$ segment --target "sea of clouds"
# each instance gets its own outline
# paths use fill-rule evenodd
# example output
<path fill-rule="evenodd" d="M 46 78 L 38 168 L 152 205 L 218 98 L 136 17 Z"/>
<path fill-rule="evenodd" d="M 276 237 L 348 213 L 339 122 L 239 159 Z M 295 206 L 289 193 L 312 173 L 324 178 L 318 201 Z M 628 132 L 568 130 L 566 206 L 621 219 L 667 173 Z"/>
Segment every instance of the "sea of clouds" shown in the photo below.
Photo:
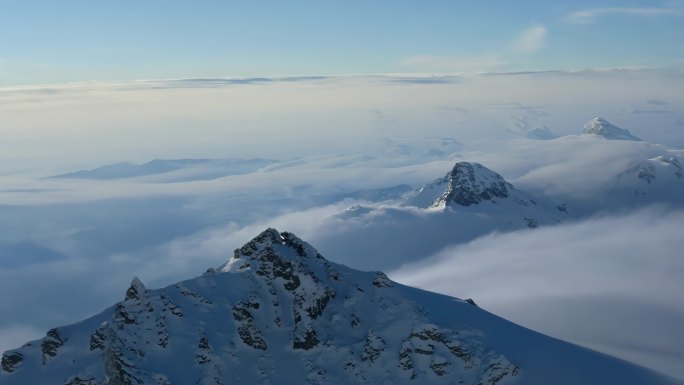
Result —
<path fill-rule="evenodd" d="M 72 323 L 99 312 L 122 298 L 133 275 L 153 289 L 195 276 L 222 263 L 237 248 L 268 226 L 296 233 L 332 261 L 365 270 L 386 270 L 397 281 L 463 298 L 472 297 L 481 307 L 530 328 L 629 359 L 681 378 L 683 335 L 677 327 L 684 319 L 679 293 L 684 292 L 680 277 L 684 264 L 678 256 L 684 219 L 681 186 L 672 186 L 671 199 L 634 201 L 614 191 L 616 176 L 638 163 L 660 155 L 682 156 L 677 147 L 684 144 L 684 106 L 679 96 L 684 78 L 675 70 L 610 70 L 602 71 L 521 73 L 439 76 L 373 76 L 174 80 L 0 88 L 0 291 L 0 352 L 40 337 L 51 327 Z M 386 202 L 352 200 L 353 193 L 405 184 L 417 187 L 444 175 L 456 161 L 477 161 L 502 174 L 517 187 L 553 204 L 566 204 L 575 211 L 561 224 L 511 233 L 473 224 L 472 218 L 430 212 Z M 52 179 L 54 175 L 116 163 L 182 158 L 267 158 L 277 162 L 251 173 L 197 179 L 199 168 L 125 179 Z M 584 122 L 599 115 L 643 138 L 645 142 L 613 142 L 578 136 Z M 549 141 L 526 139 L 526 131 L 543 126 L 565 138 Z M 362 212 L 347 211 L 354 203 Z"/>

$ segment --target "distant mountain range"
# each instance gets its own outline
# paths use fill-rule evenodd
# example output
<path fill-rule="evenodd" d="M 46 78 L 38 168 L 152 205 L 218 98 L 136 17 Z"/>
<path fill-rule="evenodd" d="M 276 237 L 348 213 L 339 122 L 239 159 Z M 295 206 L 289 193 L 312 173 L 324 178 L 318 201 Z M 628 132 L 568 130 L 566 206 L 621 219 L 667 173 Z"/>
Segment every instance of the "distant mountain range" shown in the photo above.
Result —
<path fill-rule="evenodd" d="M 461 300 L 400 285 L 380 272 L 361 272 L 327 261 L 310 245 L 290 233 L 268 229 L 234 252 L 225 264 L 198 277 L 160 289 L 149 290 L 135 277 L 122 300 L 91 318 L 72 325 L 50 329 L 43 338 L 2 354 L 0 384 L 24 385 L 45 384 L 85 385 L 252 384 L 447 384 L 601 385 L 608 384 L 641 385 L 674 384 L 678 383 L 632 364 L 530 331 L 480 309 L 473 300 Z"/>
<path fill-rule="evenodd" d="M 106 180 L 123 179 L 164 174 L 175 172 L 168 181 L 179 181 L 208 180 L 230 175 L 236 175 L 252 173 L 262 168 L 278 162 L 276 160 L 266 159 L 158 159 L 142 164 L 135 164 L 127 162 L 118 163 L 87 170 L 83 170 L 56 175 L 48 178 L 61 179 L 79 179 Z"/>

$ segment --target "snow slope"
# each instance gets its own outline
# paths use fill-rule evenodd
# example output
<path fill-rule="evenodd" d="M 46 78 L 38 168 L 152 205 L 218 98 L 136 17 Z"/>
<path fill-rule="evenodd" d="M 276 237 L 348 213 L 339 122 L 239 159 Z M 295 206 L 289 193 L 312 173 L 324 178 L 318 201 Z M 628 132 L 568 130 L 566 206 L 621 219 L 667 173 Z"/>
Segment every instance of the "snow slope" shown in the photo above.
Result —
<path fill-rule="evenodd" d="M 622 207 L 638 207 L 653 202 L 669 203 L 677 205 L 684 205 L 684 176 L 682 166 L 681 156 L 672 155 L 668 156 L 659 156 L 638 163 L 618 175 L 615 179 L 615 183 L 609 194 L 609 198 L 620 199 Z"/>
<path fill-rule="evenodd" d="M 474 303 L 403 286 L 389 280 L 383 273 L 358 271 L 326 261 L 315 249 L 292 234 L 269 229 L 235 251 L 234 256 L 218 269 L 210 269 L 203 276 L 157 290 L 149 290 L 135 277 L 123 300 L 84 322 L 49 330 L 44 338 L 3 354 L 0 384 L 234 384 L 277 383 L 341 384 L 437 384 L 452 383 L 475 384 L 676 384 L 673 380 L 619 360 L 541 335 L 506 321 L 478 308 Z"/>

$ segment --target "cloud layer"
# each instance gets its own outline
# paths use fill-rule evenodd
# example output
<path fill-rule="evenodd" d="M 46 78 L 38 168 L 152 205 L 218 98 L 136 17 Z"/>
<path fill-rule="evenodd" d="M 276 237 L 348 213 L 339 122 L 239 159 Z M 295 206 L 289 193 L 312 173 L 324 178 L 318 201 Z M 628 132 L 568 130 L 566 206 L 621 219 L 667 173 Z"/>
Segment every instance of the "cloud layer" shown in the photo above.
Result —
<path fill-rule="evenodd" d="M 592 347 L 627 358 L 684 379 L 684 371 L 676 363 L 684 359 L 684 333 L 679 325 L 684 321 L 684 306 L 680 300 L 684 287 L 681 278 L 684 268 L 680 253 L 684 243 L 680 230 L 684 224 L 684 212 L 653 208 L 627 215 L 598 218 L 579 223 L 543 228 L 536 231 L 487 236 L 465 245 L 443 250 L 428 260 L 405 266 L 389 274 L 392 278 L 406 284 L 463 298 L 471 297 L 484 308 L 513 321 L 551 335 L 580 343 L 591 343 Z"/>
<path fill-rule="evenodd" d="M 527 54 L 535 52 L 542 48 L 544 46 L 546 37 L 549 31 L 544 26 L 536 25 L 524 31 L 519 38 L 512 43 L 512 48 L 519 53 Z"/>
<path fill-rule="evenodd" d="M 684 107 L 676 103 L 668 104 L 668 113 L 636 113 L 632 111 L 664 110 L 645 106 L 644 100 L 677 101 L 684 77 L 678 71 L 610 70 L 578 72 L 521 72 L 460 76 L 363 76 L 238 79 L 210 79 L 96 83 L 28 87 L 0 88 L 0 122 L 5 140 L 0 143 L 0 174 L 42 172 L 42 176 L 124 161 L 144 162 L 157 158 L 291 158 L 316 154 L 365 152 L 377 148 L 386 137 L 453 137 L 462 142 L 507 138 L 529 129 L 545 126 L 560 135 L 578 132 L 586 121 L 596 116 L 605 117 L 648 141 L 676 146 L 684 143 L 684 134 L 677 122 L 684 119 Z M 542 27 L 534 27 L 522 47 L 529 49 L 539 47 Z M 329 140 L 334 131 L 336 140 Z"/>

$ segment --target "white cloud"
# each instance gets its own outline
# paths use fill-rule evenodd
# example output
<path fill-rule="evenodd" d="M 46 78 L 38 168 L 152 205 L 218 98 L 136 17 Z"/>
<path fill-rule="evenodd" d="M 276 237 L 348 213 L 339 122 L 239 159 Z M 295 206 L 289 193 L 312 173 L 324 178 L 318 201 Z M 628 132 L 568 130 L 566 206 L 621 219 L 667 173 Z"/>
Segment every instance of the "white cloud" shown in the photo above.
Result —
<path fill-rule="evenodd" d="M 543 26 L 537 25 L 531 27 L 523 32 L 520 37 L 515 40 L 512 44 L 512 48 L 518 53 L 527 54 L 535 52 L 539 50 L 544 46 L 546 37 L 549 31 Z"/>
<path fill-rule="evenodd" d="M 596 22 L 600 17 L 618 15 L 650 17 L 659 16 L 680 16 L 684 15 L 680 10 L 669 8 L 647 7 L 642 8 L 628 7 L 615 7 L 611 8 L 598 8 L 578 11 L 568 15 L 566 19 L 571 22 L 579 24 L 588 24 Z"/>
<path fill-rule="evenodd" d="M 475 55 L 419 55 L 407 57 L 400 60 L 398 64 L 402 66 L 415 68 L 428 71 L 435 71 L 465 73 L 488 72 L 498 69 L 510 63 L 510 60 L 504 52 Z M 514 53 L 519 54 L 529 54 L 540 50 L 544 45 L 548 32 L 547 28 L 541 25 L 535 25 L 522 32 L 522 34 L 510 44 Z"/>
<path fill-rule="evenodd" d="M 463 298 L 471 297 L 483 308 L 520 324 L 557 337 L 579 342 L 590 342 L 596 347 L 684 379 L 684 370 L 677 363 L 684 359 L 684 333 L 680 327 L 684 317 L 684 304 L 681 300 L 684 284 L 681 278 L 684 262 L 680 255 L 684 244 L 680 229 L 684 224 L 684 211 L 669 211 L 653 208 L 627 215 L 599 218 L 578 223 L 542 228 L 532 231 L 487 236 L 467 244 L 444 250 L 430 259 L 409 265 L 389 274 L 392 278 L 406 284 Z"/>

